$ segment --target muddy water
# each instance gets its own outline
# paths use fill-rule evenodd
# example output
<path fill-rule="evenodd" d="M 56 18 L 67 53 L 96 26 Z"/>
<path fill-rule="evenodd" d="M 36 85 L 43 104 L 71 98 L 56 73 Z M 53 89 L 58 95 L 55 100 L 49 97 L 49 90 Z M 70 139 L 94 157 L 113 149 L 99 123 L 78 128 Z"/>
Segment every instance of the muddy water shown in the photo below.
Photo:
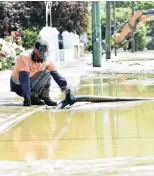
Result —
<path fill-rule="evenodd" d="M 85 95 L 89 94 L 94 95 L 115 96 L 120 97 L 120 96 L 133 97 L 153 97 L 154 85 L 154 76 L 152 75 L 136 75 L 132 74 L 128 75 L 127 74 L 123 75 L 119 74 L 120 75 L 114 75 L 114 74 L 109 76 L 107 75 L 95 75 L 83 76 L 81 79 L 81 85 L 79 91 L 76 92 L 76 94 L 81 94 L 81 95 L 85 94 Z"/>
<path fill-rule="evenodd" d="M 154 101 L 147 102 L 123 103 L 110 103 L 90 104 L 83 104 L 88 110 L 80 108 L 76 112 L 74 104 L 74 110 L 62 110 L 57 112 L 50 110 L 32 108 L 24 109 L 14 111 L 10 108 L 7 113 L 14 115 L 18 114 L 18 118 L 29 112 L 34 111 L 21 121 L 4 132 L 0 133 L 0 175 L 11 175 L 50 176 L 48 175 L 59 176 L 67 175 L 74 176 L 91 176 L 96 175 L 100 176 L 104 175 L 109 176 L 134 176 L 149 175 L 153 176 L 154 170 L 154 111 Z M 90 95 L 130 96 L 149 97 L 153 96 L 153 78 L 145 75 L 135 77 L 128 75 L 123 76 L 121 75 L 103 75 L 104 79 L 99 75 L 95 75 L 93 79 L 91 75 L 86 77 L 82 77 L 80 87 L 75 89 L 75 94 Z M 1 109 L 0 114 L 0 118 L 5 120 L 5 111 Z M 6 123 L 2 120 L 0 128 Z M 99 109 L 95 108 L 99 105 Z"/>

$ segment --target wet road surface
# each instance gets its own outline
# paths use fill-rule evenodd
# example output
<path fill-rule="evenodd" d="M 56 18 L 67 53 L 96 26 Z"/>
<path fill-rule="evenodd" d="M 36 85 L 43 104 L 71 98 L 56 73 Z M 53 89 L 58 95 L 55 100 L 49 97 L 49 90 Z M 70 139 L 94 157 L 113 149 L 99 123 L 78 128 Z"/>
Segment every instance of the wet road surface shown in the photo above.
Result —
<path fill-rule="evenodd" d="M 70 108 L 63 110 L 56 111 L 40 107 L 33 107 L 27 108 L 20 106 L 1 106 L 0 111 L 0 175 L 9 175 L 50 176 L 62 176 L 66 175 L 73 176 L 91 176 L 95 175 L 102 176 L 130 176 L 153 175 L 154 171 L 154 152 L 153 148 L 154 144 L 154 120 L 153 116 L 154 112 L 154 101 L 145 101 L 141 102 L 93 103 L 79 103 L 75 104 Z M 79 86 L 73 87 L 74 95 L 87 95 L 139 97 L 153 97 L 154 83 L 153 75 L 106 75 L 98 74 L 96 75 L 90 74 L 85 76 L 81 76 Z M 20 103 L 20 98 L 17 103 Z"/>

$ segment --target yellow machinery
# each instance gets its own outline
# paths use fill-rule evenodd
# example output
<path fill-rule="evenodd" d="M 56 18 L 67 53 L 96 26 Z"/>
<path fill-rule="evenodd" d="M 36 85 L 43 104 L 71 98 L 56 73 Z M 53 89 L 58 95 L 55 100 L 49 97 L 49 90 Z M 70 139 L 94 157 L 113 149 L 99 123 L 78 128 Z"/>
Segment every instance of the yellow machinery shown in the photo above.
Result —
<path fill-rule="evenodd" d="M 134 29 L 135 29 L 137 24 L 140 22 L 144 22 L 153 21 L 154 19 L 154 15 L 151 13 L 154 13 L 154 12 L 153 8 L 152 10 L 145 11 L 141 10 L 136 11 L 136 13 L 132 16 L 130 18 L 128 22 L 124 25 L 122 30 L 121 32 L 116 34 L 114 37 L 114 46 L 116 47 L 121 43 L 125 40 L 124 39 L 131 35 L 131 34 L 133 30 Z"/>

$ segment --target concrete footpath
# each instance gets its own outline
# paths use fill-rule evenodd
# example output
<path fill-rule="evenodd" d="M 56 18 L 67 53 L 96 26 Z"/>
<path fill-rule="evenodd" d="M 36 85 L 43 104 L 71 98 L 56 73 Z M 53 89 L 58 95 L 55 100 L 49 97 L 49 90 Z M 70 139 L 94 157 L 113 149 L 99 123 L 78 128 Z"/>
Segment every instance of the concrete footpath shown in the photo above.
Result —
<path fill-rule="evenodd" d="M 154 51 L 150 51 L 150 52 L 124 53 L 126 52 L 120 53 L 118 53 L 118 56 L 114 56 L 114 53 L 112 53 L 112 59 L 107 60 L 105 59 L 105 55 L 103 55 L 102 60 L 102 66 L 100 67 L 93 67 L 92 56 L 91 54 L 87 54 L 83 57 L 79 59 L 75 59 L 71 61 L 65 62 L 55 63 L 55 65 L 58 71 L 68 80 L 69 84 L 73 86 L 78 79 L 79 79 L 80 75 L 91 73 L 102 73 L 106 74 L 117 73 L 127 73 L 136 74 L 140 73 L 151 74 L 149 73 L 154 74 Z M 8 98 L 17 96 L 16 95 L 16 94 L 10 91 L 9 81 L 11 73 L 11 69 L 6 71 L 0 71 L 0 99 Z M 53 83 L 54 88 L 56 89 L 57 85 Z"/>

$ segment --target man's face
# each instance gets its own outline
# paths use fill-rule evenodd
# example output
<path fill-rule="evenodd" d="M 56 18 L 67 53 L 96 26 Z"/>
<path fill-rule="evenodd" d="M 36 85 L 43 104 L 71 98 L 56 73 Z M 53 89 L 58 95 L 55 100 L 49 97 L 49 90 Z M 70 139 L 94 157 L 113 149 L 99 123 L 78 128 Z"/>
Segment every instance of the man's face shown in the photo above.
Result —
<path fill-rule="evenodd" d="M 41 56 L 39 51 L 37 50 L 39 49 L 34 48 L 34 51 L 37 61 L 39 61 L 43 62 L 43 58 Z"/>

